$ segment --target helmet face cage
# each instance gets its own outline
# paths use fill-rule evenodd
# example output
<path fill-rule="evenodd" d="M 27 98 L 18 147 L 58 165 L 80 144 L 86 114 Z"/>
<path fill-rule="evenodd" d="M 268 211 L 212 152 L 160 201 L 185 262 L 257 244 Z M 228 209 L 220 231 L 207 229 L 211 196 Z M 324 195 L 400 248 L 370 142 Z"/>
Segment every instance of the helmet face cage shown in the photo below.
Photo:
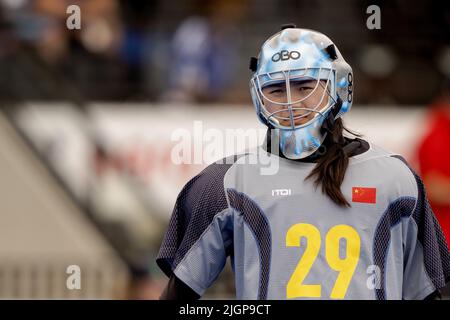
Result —
<path fill-rule="evenodd" d="M 251 85 L 254 97 L 257 99 L 257 103 L 260 107 L 260 113 L 273 127 L 283 129 L 296 129 L 308 126 L 319 116 L 324 116 L 336 101 L 335 96 L 335 71 L 329 68 L 306 68 L 302 69 L 296 69 L 256 75 L 251 80 Z M 314 81 L 314 88 L 305 96 L 293 101 L 290 85 L 299 81 Z M 263 89 L 268 86 L 280 83 L 285 86 L 286 93 L 285 97 L 287 101 L 274 101 L 264 93 Z M 313 106 L 299 106 L 305 101 L 309 99 L 320 86 L 322 89 L 322 93 L 319 102 Z M 273 106 L 278 106 L 277 110 L 270 112 L 266 107 L 265 102 L 269 103 Z M 304 118 L 310 118 L 307 122 L 297 125 L 294 124 L 299 120 Z M 280 124 L 280 120 L 284 122 L 289 120 L 290 124 L 288 126 Z M 328 99 L 327 104 L 321 107 L 324 99 Z M 288 113 L 289 117 L 279 115 Z M 322 85 L 322 81 L 325 81 L 325 85 Z M 303 114 L 294 115 L 299 112 Z M 312 118 L 309 116 L 314 113 Z"/>
<path fill-rule="evenodd" d="M 250 89 L 253 102 L 258 116 L 263 123 L 278 128 L 288 130 L 301 128 L 309 125 L 318 117 L 327 113 L 337 101 L 341 98 L 342 104 L 335 118 L 340 117 L 351 109 L 353 97 L 353 75 L 351 67 L 346 62 L 338 49 L 328 37 L 319 32 L 313 30 L 296 28 L 287 28 L 270 37 L 263 45 L 259 54 L 253 76 L 250 81 Z M 323 90 L 329 97 L 322 96 L 320 102 L 314 106 L 299 106 L 308 96 L 293 102 L 289 86 L 293 81 L 312 80 L 316 81 L 313 92 L 322 85 L 321 81 L 325 81 L 327 90 Z M 268 85 L 282 82 L 286 87 L 286 102 L 274 101 L 264 94 L 263 88 Z M 296 120 L 309 116 L 312 112 L 315 116 L 306 123 L 295 126 Z M 275 112 L 270 112 L 267 108 L 267 102 L 274 106 L 280 106 Z M 322 110 L 318 110 L 324 98 L 328 98 L 328 103 Z M 280 121 L 285 122 L 290 121 L 290 126 L 282 125 Z M 289 117 L 281 116 L 289 113 Z M 332 52 L 327 50 L 332 46 Z"/>

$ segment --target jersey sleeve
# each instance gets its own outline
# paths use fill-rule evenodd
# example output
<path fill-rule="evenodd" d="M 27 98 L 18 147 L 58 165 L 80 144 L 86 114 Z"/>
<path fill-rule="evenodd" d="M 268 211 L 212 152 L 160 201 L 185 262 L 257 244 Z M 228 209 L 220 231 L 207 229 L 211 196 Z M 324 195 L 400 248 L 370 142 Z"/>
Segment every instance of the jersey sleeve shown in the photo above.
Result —
<path fill-rule="evenodd" d="M 163 239 L 156 261 L 158 265 L 167 276 L 174 274 L 201 296 L 221 272 L 232 249 L 233 231 L 232 219 L 225 194 L 223 178 L 231 165 L 214 163 L 208 167 L 188 182 L 178 195 L 171 217 L 168 228 Z"/>
<path fill-rule="evenodd" d="M 445 286 L 450 280 L 450 257 L 447 243 L 440 226 L 430 206 L 422 180 L 415 172 L 411 170 L 417 185 L 417 195 L 415 207 L 410 217 L 406 222 L 404 236 L 404 262 L 403 299 L 423 299 L 435 291 Z"/>

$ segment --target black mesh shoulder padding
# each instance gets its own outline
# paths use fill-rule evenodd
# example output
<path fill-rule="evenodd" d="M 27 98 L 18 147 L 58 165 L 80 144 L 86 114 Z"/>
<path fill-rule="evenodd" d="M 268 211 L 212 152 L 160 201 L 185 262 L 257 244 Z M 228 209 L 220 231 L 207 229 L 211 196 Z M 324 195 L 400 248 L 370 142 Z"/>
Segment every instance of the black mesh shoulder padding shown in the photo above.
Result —
<path fill-rule="evenodd" d="M 256 238 L 257 245 L 259 250 L 260 262 L 261 262 L 259 287 L 257 296 L 259 300 L 267 300 L 271 259 L 272 243 L 270 226 L 265 214 L 255 201 L 245 194 L 230 187 L 227 191 L 230 202 L 230 206 L 232 207 L 242 214 L 245 222 L 252 231 Z"/>
<path fill-rule="evenodd" d="M 224 187 L 224 176 L 233 164 L 228 161 L 219 161 L 210 165 L 188 182 L 182 189 L 177 198 L 168 227 L 156 259 L 157 264 L 166 275 L 170 276 L 178 264 L 183 258 L 190 248 L 200 237 L 212 221 L 215 215 L 228 207 Z M 242 155 L 233 157 L 235 162 Z"/>
<path fill-rule="evenodd" d="M 373 253 L 374 263 L 380 267 L 381 275 L 381 288 L 375 290 L 377 300 L 382 300 L 386 299 L 385 284 L 385 264 L 391 236 L 390 231 L 392 227 L 399 223 L 402 217 L 412 217 L 415 221 L 418 227 L 418 241 L 422 244 L 424 259 L 425 269 L 434 286 L 438 289 L 444 287 L 446 283 L 450 280 L 450 258 L 447 244 L 442 231 L 433 213 L 426 197 L 425 189 L 421 179 L 409 166 L 403 157 L 396 155 L 391 157 L 399 158 L 410 170 L 415 178 L 418 190 L 417 198 L 401 198 L 390 204 L 386 211 L 381 218 L 374 235 Z"/>
<path fill-rule="evenodd" d="M 425 188 L 422 180 L 416 172 L 410 168 L 406 161 L 401 156 L 394 156 L 403 161 L 409 168 L 413 174 L 417 183 L 418 193 L 416 205 L 412 215 L 418 227 L 418 239 L 423 247 L 425 268 L 431 280 L 437 289 L 444 287 L 446 283 L 450 281 L 450 255 L 447 243 L 441 228 L 432 210 L 427 198 Z"/>
<path fill-rule="evenodd" d="M 390 204 L 382 216 L 374 233 L 373 248 L 373 256 L 374 264 L 380 268 L 380 276 L 381 284 L 380 288 L 375 289 L 376 300 L 386 300 L 386 295 L 385 287 L 386 281 L 386 256 L 388 253 L 391 236 L 391 228 L 398 224 L 402 217 L 406 217 L 410 216 L 414 208 L 415 202 L 412 198 L 400 198 Z"/>

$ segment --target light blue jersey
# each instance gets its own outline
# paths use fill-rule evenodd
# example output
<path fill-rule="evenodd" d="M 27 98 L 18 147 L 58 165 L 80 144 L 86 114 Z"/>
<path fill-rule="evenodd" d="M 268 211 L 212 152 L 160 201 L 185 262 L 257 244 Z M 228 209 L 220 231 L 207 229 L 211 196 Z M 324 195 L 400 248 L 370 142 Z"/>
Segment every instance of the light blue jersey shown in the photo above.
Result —
<path fill-rule="evenodd" d="M 340 207 L 314 187 L 313 180 L 304 180 L 316 163 L 293 161 L 268 153 L 261 147 L 251 152 L 234 157 L 232 162 L 212 164 L 188 182 L 178 196 L 166 235 L 157 258 L 158 264 L 169 277 L 173 273 L 201 296 L 219 275 L 229 256 L 235 275 L 236 297 L 242 299 L 422 299 L 445 285 L 450 279 L 450 258 L 447 244 L 437 221 L 428 203 L 421 180 L 400 157 L 371 144 L 368 150 L 351 158 L 341 189 L 351 207 Z M 276 161 L 279 168 L 276 175 L 262 175 L 257 154 L 265 154 L 265 162 Z"/>

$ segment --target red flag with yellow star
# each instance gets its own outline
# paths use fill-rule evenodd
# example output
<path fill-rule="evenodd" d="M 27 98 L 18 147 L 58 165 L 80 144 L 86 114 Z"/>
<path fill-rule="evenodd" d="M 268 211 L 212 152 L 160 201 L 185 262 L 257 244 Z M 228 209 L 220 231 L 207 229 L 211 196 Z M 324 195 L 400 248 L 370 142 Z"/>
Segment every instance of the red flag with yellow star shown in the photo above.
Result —
<path fill-rule="evenodd" d="M 367 203 L 376 203 L 376 188 L 358 187 L 353 187 L 352 190 L 352 202 Z"/>

